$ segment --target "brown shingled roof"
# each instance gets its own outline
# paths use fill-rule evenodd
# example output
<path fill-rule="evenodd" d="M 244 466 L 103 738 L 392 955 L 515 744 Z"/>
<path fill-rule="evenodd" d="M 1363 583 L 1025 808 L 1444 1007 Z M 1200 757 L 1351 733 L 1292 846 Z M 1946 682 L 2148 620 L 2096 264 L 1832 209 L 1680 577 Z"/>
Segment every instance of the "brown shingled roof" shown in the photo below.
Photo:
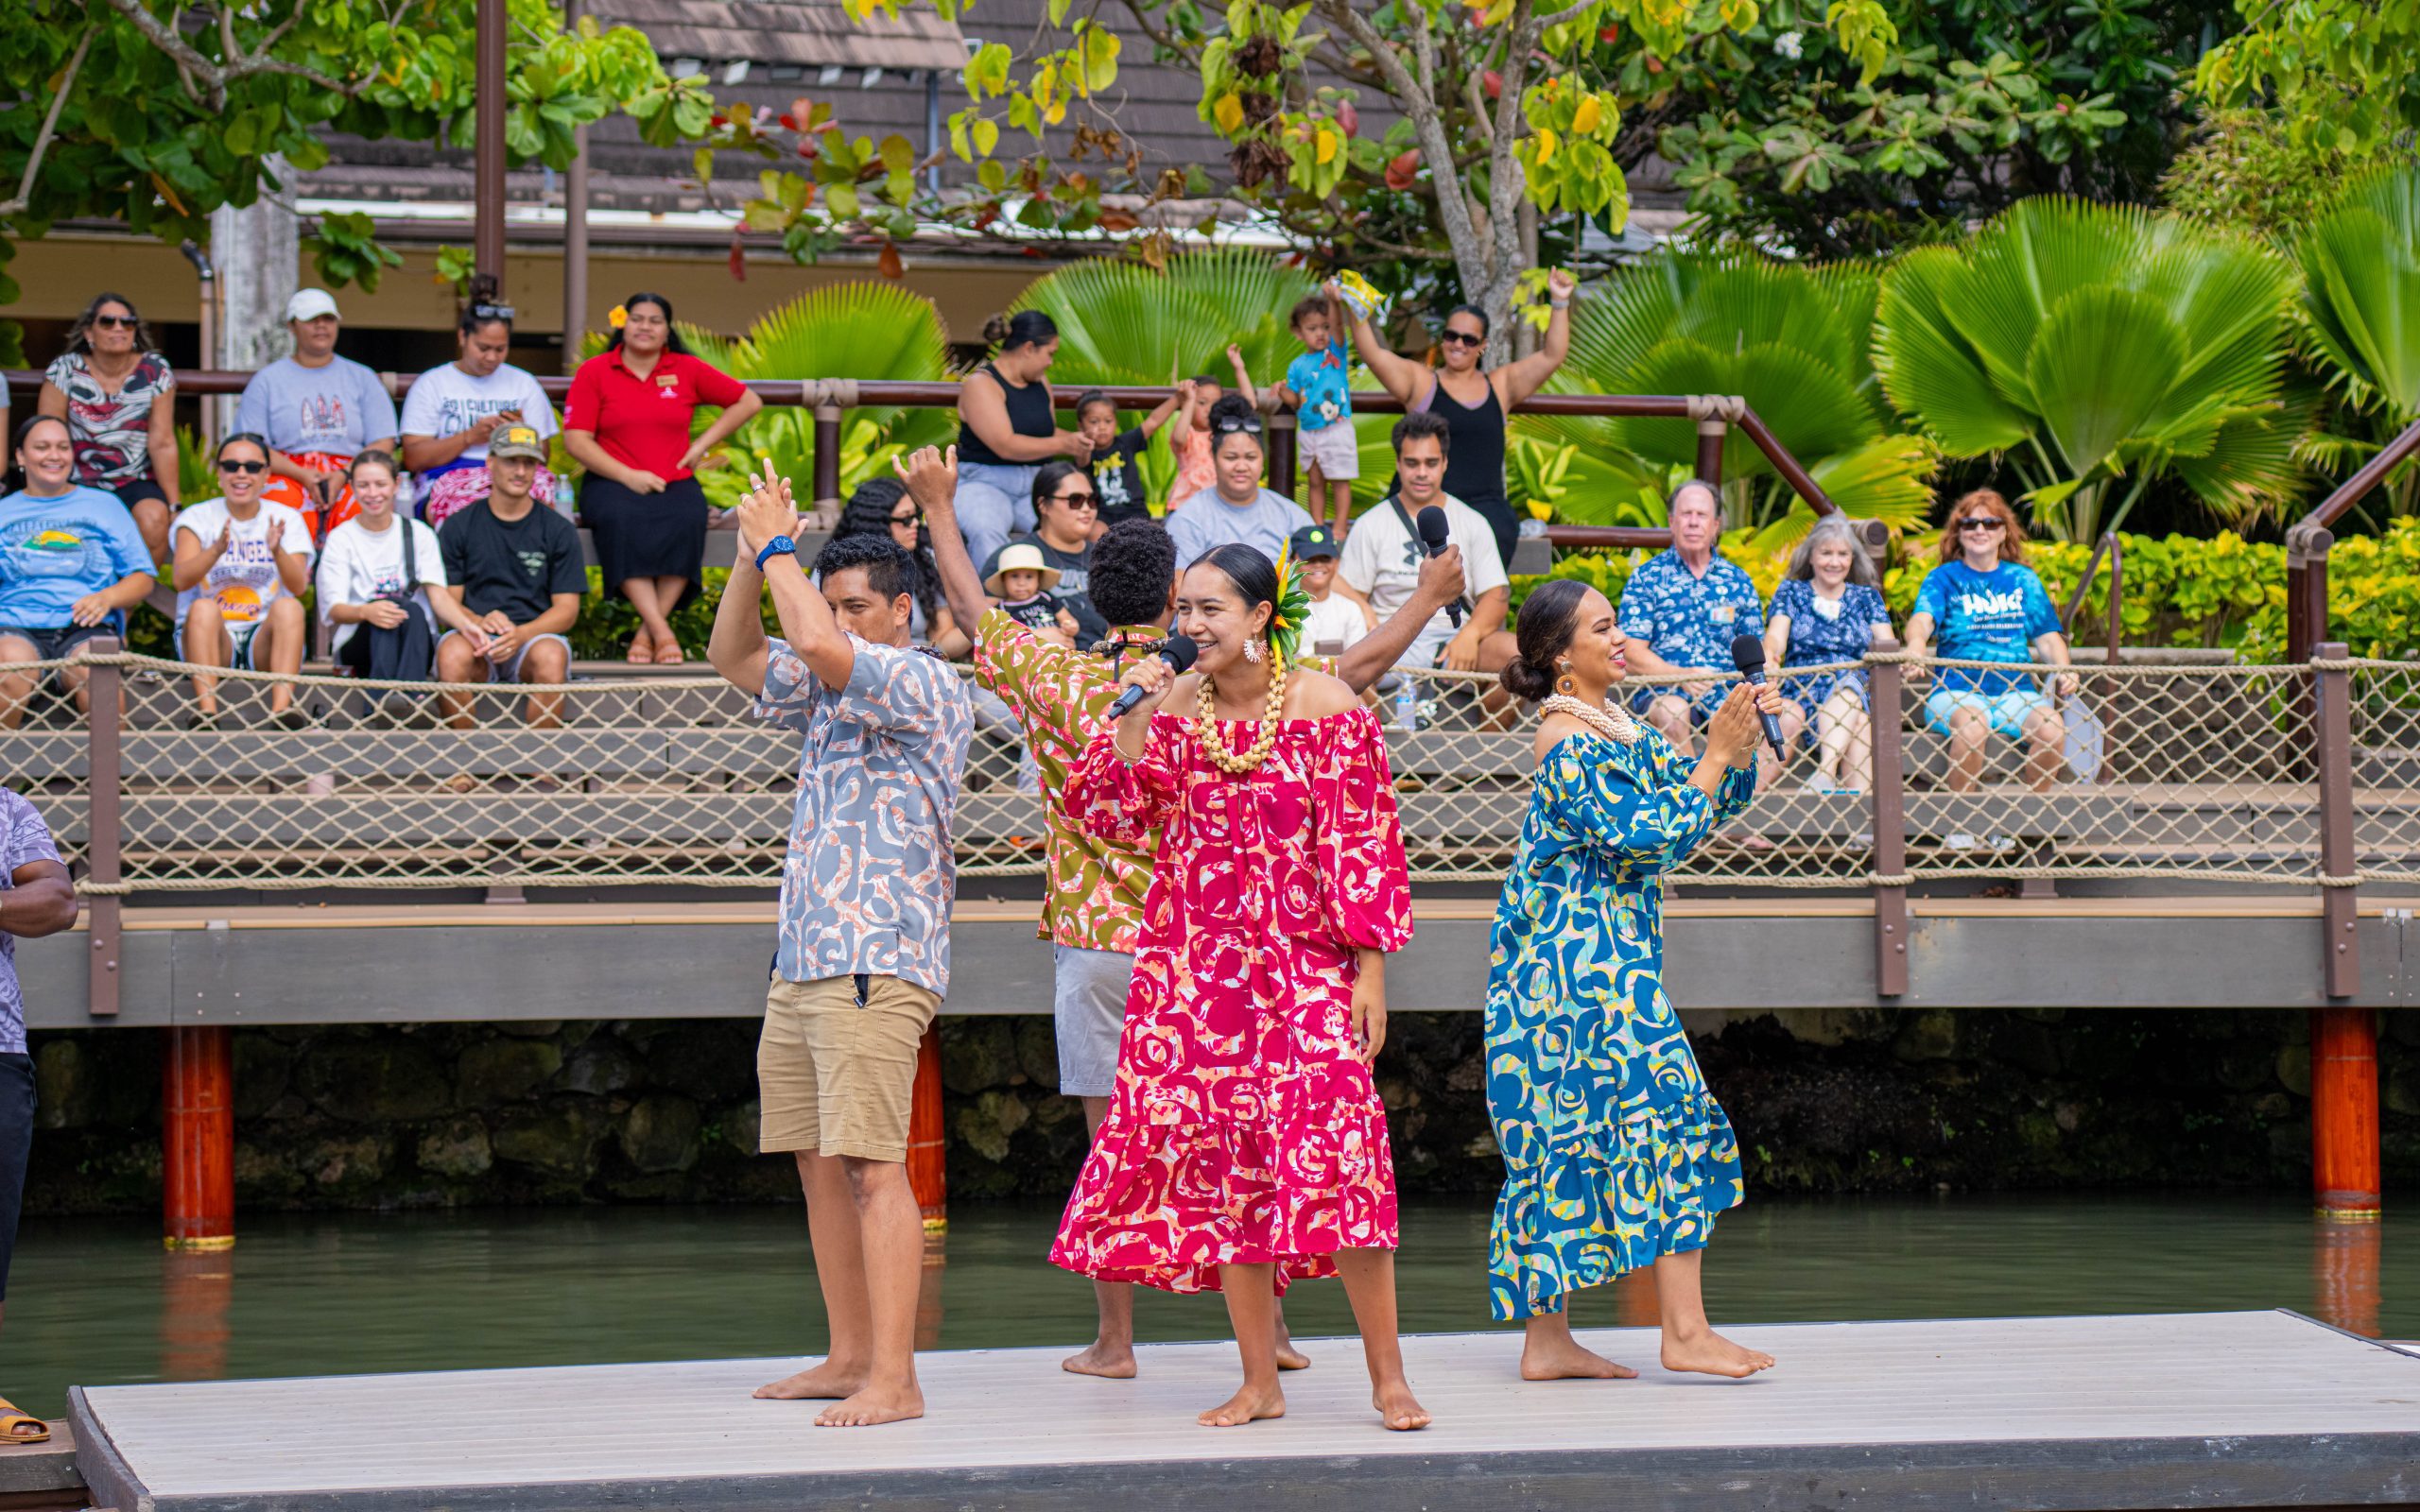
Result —
<path fill-rule="evenodd" d="M 956 71 L 966 57 L 959 27 L 929 8 L 905 7 L 896 20 L 876 12 L 860 25 L 833 0 L 596 0 L 591 9 L 601 25 L 628 25 L 647 34 L 662 58 L 694 58 L 711 63 L 745 60 L 757 63 L 909 70 L 939 68 Z"/>

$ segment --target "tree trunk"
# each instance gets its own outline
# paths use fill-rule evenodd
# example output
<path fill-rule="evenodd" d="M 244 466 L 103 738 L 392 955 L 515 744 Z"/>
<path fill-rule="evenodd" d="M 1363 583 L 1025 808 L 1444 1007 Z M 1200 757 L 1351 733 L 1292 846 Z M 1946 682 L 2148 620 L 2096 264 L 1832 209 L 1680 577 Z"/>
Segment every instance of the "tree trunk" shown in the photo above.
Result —
<path fill-rule="evenodd" d="M 211 214 L 211 249 L 223 303 L 216 352 L 203 355 L 212 366 L 232 369 L 252 369 L 288 354 L 291 343 L 285 322 L 285 303 L 300 285 L 300 224 L 290 208 L 266 193 L 246 208 L 221 207 Z M 290 183 L 293 175 L 282 159 L 270 158 L 264 164 L 266 174 Z M 221 398 L 222 434 L 233 429 L 235 398 Z"/>

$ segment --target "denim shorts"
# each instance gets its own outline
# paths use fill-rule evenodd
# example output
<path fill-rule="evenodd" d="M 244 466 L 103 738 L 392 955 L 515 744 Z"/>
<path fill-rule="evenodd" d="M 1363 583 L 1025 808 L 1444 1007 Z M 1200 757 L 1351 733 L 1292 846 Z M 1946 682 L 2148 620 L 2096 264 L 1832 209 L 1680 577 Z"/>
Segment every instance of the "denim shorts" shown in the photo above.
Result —
<path fill-rule="evenodd" d="M 34 647 L 36 661 L 63 660 L 78 645 L 98 637 L 118 635 L 122 632 L 113 622 L 97 627 L 69 626 L 61 627 L 41 627 L 0 625 L 0 637 L 13 638 L 25 641 Z"/>
<path fill-rule="evenodd" d="M 2019 688 L 1991 696 L 1973 689 L 1934 689 L 1927 696 L 1926 705 L 1928 726 L 1936 734 L 1950 734 L 1952 714 L 1962 708 L 1983 714 L 1992 730 L 2014 740 L 2023 737 L 2026 719 L 2034 712 L 2050 713 L 2053 707 L 2044 693 L 2029 688 Z"/>

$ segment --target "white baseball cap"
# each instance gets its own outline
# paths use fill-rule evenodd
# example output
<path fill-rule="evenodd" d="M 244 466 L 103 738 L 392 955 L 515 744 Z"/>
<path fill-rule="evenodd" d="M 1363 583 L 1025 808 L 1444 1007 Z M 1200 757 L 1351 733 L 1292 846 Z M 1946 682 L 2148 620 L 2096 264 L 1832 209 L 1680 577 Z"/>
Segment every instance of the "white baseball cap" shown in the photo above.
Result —
<path fill-rule="evenodd" d="M 341 318 L 335 300 L 327 291 L 317 288 L 302 288 L 291 296 L 285 308 L 285 318 L 289 321 L 306 321 L 324 316 Z"/>

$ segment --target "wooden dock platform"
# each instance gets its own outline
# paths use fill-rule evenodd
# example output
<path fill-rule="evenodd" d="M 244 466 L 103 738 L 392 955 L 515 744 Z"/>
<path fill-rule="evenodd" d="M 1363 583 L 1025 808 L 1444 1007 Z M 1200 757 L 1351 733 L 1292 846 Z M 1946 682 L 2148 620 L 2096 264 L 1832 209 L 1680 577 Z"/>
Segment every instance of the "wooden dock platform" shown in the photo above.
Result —
<path fill-rule="evenodd" d="M 71 1396 L 80 1470 L 96 1504 L 129 1512 L 396 1512 L 626 1507 L 705 1509 L 1188 1509 L 1620 1508 L 1622 1512 L 1736 1512 L 1747 1508 L 2208 1508 L 2420 1504 L 2420 1356 L 2280 1313 L 1782 1325 L 1731 1331 L 1780 1358 L 1778 1369 L 1744 1383 L 1661 1372 L 1651 1331 L 1595 1331 L 1588 1342 L 1643 1371 L 1637 1382 L 1523 1383 L 1513 1332 L 1407 1338 L 1409 1375 L 1437 1424 L 1425 1434 L 1390 1435 L 1375 1423 L 1356 1340 L 1308 1341 L 1314 1369 L 1288 1378 L 1288 1417 L 1234 1431 L 1199 1429 L 1190 1418 L 1232 1389 L 1235 1356 L 1224 1343 L 1144 1346 L 1140 1380 L 1115 1383 L 1061 1373 L 1057 1349 L 926 1354 L 920 1364 L 930 1416 L 913 1425 L 819 1431 L 815 1404 L 754 1401 L 748 1393 L 796 1362 L 747 1360 L 81 1388 Z"/>

